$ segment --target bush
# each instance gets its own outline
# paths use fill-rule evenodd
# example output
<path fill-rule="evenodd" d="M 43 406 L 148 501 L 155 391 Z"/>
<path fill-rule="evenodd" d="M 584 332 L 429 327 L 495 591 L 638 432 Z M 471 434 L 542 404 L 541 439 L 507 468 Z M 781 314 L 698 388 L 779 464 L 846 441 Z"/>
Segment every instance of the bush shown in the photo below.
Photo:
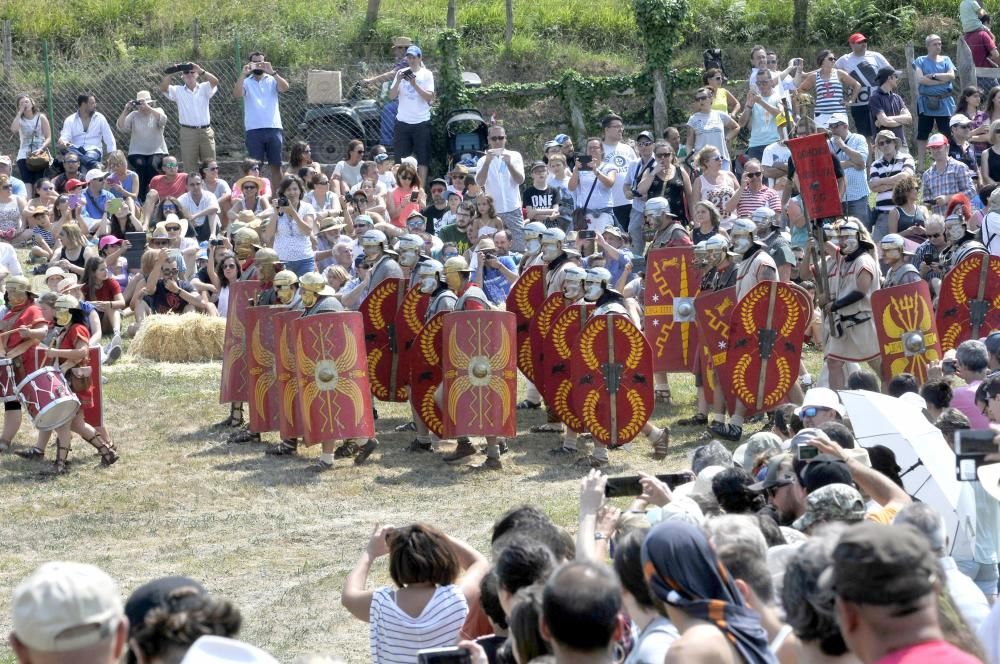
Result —
<path fill-rule="evenodd" d="M 811 0 L 809 8 L 809 42 L 842 49 L 846 48 L 848 36 L 855 32 L 861 32 L 871 37 L 873 43 L 884 47 L 894 41 L 907 41 L 912 40 L 914 21 L 919 12 L 912 4 L 899 0 Z"/>

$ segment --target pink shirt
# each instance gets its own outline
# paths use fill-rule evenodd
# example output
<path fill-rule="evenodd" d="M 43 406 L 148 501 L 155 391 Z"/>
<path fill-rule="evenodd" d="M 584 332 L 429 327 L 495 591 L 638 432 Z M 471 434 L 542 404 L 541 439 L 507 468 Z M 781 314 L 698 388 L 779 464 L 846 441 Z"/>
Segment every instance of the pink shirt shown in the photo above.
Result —
<path fill-rule="evenodd" d="M 975 403 L 975 396 L 976 390 L 982 381 L 974 381 L 968 385 L 957 388 L 953 391 L 953 397 L 951 401 L 950 406 L 960 411 L 969 418 L 972 429 L 990 429 L 990 424 L 988 418 L 984 416 L 981 410 Z"/>
<path fill-rule="evenodd" d="M 942 664 L 946 662 L 950 664 L 981 664 L 980 660 L 942 640 L 935 640 L 921 643 L 891 652 L 876 662 L 876 664 Z"/>

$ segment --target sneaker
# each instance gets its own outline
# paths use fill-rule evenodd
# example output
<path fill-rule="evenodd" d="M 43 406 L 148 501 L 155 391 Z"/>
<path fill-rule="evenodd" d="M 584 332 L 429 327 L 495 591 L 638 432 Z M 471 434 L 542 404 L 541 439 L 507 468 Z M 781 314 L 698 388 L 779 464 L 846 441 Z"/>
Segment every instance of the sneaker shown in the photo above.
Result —
<path fill-rule="evenodd" d="M 416 439 L 412 440 L 407 449 L 411 452 L 433 452 L 431 442 L 423 443 Z"/>
<path fill-rule="evenodd" d="M 269 447 L 264 451 L 266 455 L 278 456 L 295 455 L 297 452 L 297 440 L 289 441 L 282 440 L 277 446 Z"/>
<path fill-rule="evenodd" d="M 371 438 L 366 441 L 366 443 L 359 448 L 354 460 L 355 465 L 362 465 L 378 447 L 380 442 L 375 438 Z"/>
<path fill-rule="evenodd" d="M 476 449 L 468 439 L 464 439 L 459 442 L 456 450 L 442 459 L 447 463 L 456 463 L 476 454 Z"/>
<path fill-rule="evenodd" d="M 102 364 L 111 366 L 113 364 L 121 357 L 122 351 L 122 347 L 119 345 L 111 345 L 103 355 Z"/>
<path fill-rule="evenodd" d="M 354 443 L 350 441 L 345 441 L 342 445 L 335 449 L 333 454 L 335 459 L 352 458 L 358 453 L 358 446 Z"/>
<path fill-rule="evenodd" d="M 608 460 L 598 458 L 591 455 L 587 455 L 579 458 L 574 465 L 578 467 L 584 467 L 592 469 L 600 469 L 608 467 L 610 464 Z"/>
<path fill-rule="evenodd" d="M 487 457 L 482 463 L 471 467 L 476 470 L 503 470 L 503 465 L 500 458 Z"/>
<path fill-rule="evenodd" d="M 415 423 L 411 421 L 401 425 L 396 426 L 394 431 L 399 432 L 416 431 Z"/>
<path fill-rule="evenodd" d="M 578 450 L 565 447 L 562 446 L 548 450 L 548 454 L 555 456 L 568 456 L 573 455 L 575 456 L 578 452 Z"/>
<path fill-rule="evenodd" d="M 679 419 L 674 423 L 678 426 L 704 426 L 708 424 L 708 417 L 704 414 L 698 413 L 691 417 Z"/>
<path fill-rule="evenodd" d="M 708 426 L 708 430 L 717 437 L 732 441 L 739 441 L 742 436 L 742 426 L 734 425 L 730 423 L 726 423 L 714 421 Z"/>
<path fill-rule="evenodd" d="M 335 468 L 335 464 L 333 462 L 329 462 L 322 459 L 318 459 L 316 463 L 310 468 L 316 472 L 322 472 L 332 470 Z"/>

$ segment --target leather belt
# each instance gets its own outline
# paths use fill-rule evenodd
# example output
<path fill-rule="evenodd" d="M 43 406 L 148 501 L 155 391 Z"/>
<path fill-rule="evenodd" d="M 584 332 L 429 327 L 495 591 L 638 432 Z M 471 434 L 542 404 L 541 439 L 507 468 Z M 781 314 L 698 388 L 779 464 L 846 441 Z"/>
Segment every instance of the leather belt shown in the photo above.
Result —
<path fill-rule="evenodd" d="M 212 125 L 194 126 L 180 124 L 181 127 L 198 130 L 203 129 L 210 128 L 211 126 Z"/>

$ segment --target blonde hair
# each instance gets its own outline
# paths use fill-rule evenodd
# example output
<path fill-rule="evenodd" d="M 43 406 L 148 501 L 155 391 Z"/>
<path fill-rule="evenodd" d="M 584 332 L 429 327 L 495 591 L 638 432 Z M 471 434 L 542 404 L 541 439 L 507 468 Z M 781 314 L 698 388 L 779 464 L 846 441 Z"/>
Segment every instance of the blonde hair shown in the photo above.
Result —
<path fill-rule="evenodd" d="M 328 281 L 331 276 L 340 279 L 344 283 L 350 280 L 350 276 L 346 270 L 340 265 L 329 265 L 324 271 L 324 276 Z"/>
<path fill-rule="evenodd" d="M 127 166 L 127 159 L 125 153 L 120 150 L 116 150 L 107 155 L 107 163 L 108 167 L 123 166 Z"/>
<path fill-rule="evenodd" d="M 63 243 L 65 247 L 72 249 L 82 248 L 85 244 L 80 228 L 74 224 L 65 224 L 61 229 L 65 234 L 66 237 Z"/>
<path fill-rule="evenodd" d="M 704 170 L 711 157 L 714 155 L 721 155 L 720 151 L 714 146 L 710 145 L 706 145 L 697 152 L 695 159 L 696 163 Z"/>

